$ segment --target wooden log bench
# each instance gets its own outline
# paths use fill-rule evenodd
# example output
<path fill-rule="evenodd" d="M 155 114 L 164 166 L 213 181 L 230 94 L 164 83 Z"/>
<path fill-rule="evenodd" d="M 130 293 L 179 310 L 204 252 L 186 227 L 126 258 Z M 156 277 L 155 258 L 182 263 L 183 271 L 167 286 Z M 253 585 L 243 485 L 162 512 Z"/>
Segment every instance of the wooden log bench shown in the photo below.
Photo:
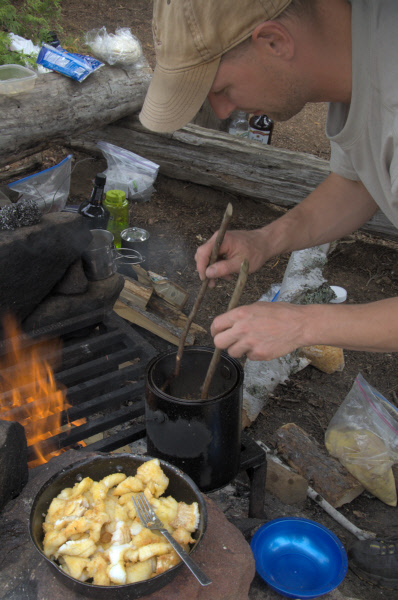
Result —
<path fill-rule="evenodd" d="M 227 133 L 192 123 L 171 134 L 156 134 L 144 129 L 137 118 L 153 73 L 145 61 L 141 68 L 124 69 L 105 66 L 80 83 L 56 73 L 39 75 L 35 88 L 31 92 L 10 97 L 0 95 L 0 109 L 3 117 L 0 127 L 0 168 L 13 162 L 37 153 L 55 143 L 67 145 L 73 149 L 101 154 L 95 144 L 101 139 L 135 152 L 159 164 L 161 173 L 171 178 L 179 179 L 251 197 L 258 200 L 288 208 L 301 201 L 329 174 L 329 162 L 311 155 L 265 146 L 255 141 L 239 139 Z M 388 238 L 398 239 L 398 231 L 380 211 L 361 230 Z M 222 129 L 220 121 L 201 113 L 195 120 Z"/>

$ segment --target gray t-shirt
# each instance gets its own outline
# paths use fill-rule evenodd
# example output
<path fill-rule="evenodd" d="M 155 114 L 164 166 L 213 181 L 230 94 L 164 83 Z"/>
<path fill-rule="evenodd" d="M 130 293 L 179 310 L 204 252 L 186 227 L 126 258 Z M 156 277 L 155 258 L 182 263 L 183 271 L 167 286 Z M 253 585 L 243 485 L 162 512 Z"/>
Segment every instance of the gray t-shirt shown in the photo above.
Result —
<path fill-rule="evenodd" d="M 398 228 L 398 0 L 351 0 L 352 8 L 352 31 L 353 41 L 352 48 L 353 84 L 351 102 L 350 106 L 339 103 L 331 103 L 329 107 L 326 128 L 326 133 L 331 142 L 331 170 L 348 179 L 361 181 L 384 213 L 394 225 Z"/>

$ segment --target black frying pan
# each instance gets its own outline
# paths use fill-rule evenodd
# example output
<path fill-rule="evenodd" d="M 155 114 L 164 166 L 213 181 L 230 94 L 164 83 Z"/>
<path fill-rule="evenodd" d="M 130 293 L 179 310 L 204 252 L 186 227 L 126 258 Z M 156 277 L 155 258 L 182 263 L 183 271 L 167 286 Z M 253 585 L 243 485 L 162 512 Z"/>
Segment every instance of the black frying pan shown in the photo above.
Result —
<path fill-rule="evenodd" d="M 36 548 L 60 582 L 78 594 L 98 600 L 128 600 L 137 599 L 150 594 L 170 583 L 184 564 L 180 563 L 167 571 L 150 579 L 132 584 L 108 586 L 101 586 L 79 581 L 66 574 L 57 564 L 46 557 L 42 550 L 42 541 L 44 536 L 42 526 L 45 515 L 53 498 L 57 496 L 65 487 L 72 487 L 77 482 L 88 476 L 97 481 L 114 472 L 124 472 L 127 476 L 135 475 L 138 467 L 151 458 L 129 454 L 105 454 L 100 456 L 81 461 L 55 474 L 42 486 L 33 503 L 30 516 L 30 536 Z M 200 519 L 198 528 L 193 537 L 197 540 L 191 551 L 195 551 L 202 539 L 206 529 L 207 521 L 207 513 L 204 499 L 199 489 L 193 481 L 183 472 L 169 463 L 160 460 L 163 471 L 169 479 L 169 485 L 166 494 L 186 503 L 199 502 Z"/>

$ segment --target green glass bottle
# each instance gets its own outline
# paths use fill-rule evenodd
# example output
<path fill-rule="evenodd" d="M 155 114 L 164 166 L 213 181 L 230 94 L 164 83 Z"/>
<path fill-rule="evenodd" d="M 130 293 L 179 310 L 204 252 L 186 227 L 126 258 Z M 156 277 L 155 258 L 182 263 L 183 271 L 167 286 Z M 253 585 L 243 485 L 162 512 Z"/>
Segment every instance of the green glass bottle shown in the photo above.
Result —
<path fill-rule="evenodd" d="M 116 248 L 121 248 L 121 242 L 120 233 L 129 226 L 129 204 L 124 191 L 120 190 L 110 190 L 106 192 L 105 199 L 103 203 L 106 208 L 109 212 L 109 219 L 107 229 L 109 231 L 114 235 L 114 244 Z"/>

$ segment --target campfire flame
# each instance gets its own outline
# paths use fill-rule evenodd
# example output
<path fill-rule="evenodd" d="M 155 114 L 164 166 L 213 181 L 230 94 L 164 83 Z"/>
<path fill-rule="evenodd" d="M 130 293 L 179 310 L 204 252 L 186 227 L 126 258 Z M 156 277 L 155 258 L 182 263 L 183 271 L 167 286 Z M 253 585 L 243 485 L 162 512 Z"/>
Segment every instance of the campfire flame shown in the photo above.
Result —
<path fill-rule="evenodd" d="M 37 458 L 28 464 L 30 468 L 46 462 L 52 457 L 59 454 L 65 450 L 57 450 L 48 455 L 44 456 L 37 446 L 39 442 L 59 433 L 66 427 L 70 427 L 69 420 L 67 425 L 62 426 L 61 420 L 63 411 L 71 407 L 66 398 L 66 388 L 54 379 L 54 357 L 59 356 L 62 346 L 60 340 L 48 340 L 30 345 L 24 346 L 23 341 L 24 336 L 19 329 L 16 320 L 9 315 L 3 322 L 3 329 L 9 348 L 4 359 L 0 358 L 0 419 L 18 422 L 24 426 L 28 446 L 32 446 Z M 78 425 L 85 422 L 84 418 L 73 425 Z"/>

